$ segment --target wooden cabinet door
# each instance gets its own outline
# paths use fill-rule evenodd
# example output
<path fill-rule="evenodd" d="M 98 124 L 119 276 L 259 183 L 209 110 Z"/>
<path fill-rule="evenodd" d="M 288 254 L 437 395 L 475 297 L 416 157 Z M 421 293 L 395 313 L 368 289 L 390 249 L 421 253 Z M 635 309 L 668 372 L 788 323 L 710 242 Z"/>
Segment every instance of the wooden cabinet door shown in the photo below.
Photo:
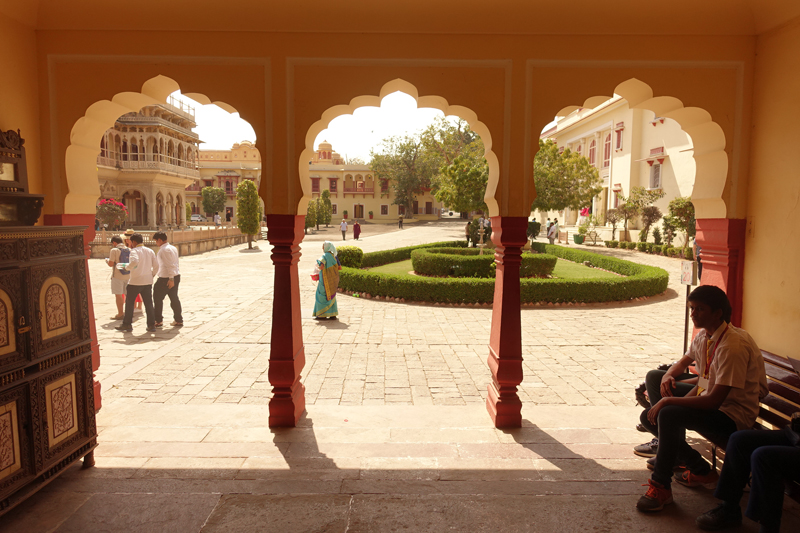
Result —
<path fill-rule="evenodd" d="M 26 291 L 26 281 L 25 271 L 17 268 L 0 270 L 0 375 L 22 368 L 31 360 L 31 314 L 28 307 L 29 301 Z"/>

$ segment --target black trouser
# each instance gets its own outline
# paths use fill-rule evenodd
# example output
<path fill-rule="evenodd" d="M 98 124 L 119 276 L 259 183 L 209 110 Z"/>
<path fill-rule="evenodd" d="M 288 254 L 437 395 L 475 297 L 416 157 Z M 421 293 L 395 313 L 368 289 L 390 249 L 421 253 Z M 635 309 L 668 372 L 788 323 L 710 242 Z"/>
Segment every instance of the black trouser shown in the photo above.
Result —
<path fill-rule="evenodd" d="M 786 432 L 788 429 L 774 431 L 754 430 L 738 431 L 731 436 L 726 447 L 725 461 L 714 496 L 732 505 L 739 506 L 745 486 L 752 470 L 752 482 L 746 516 L 761 523 L 764 529 L 777 532 L 780 528 L 785 479 L 800 479 L 800 449 L 792 444 Z"/>
<path fill-rule="evenodd" d="M 651 406 L 655 405 L 662 397 L 660 389 L 662 379 L 666 372 L 665 370 L 654 369 L 647 373 L 645 383 L 648 394 L 648 399 Z M 672 395 L 676 397 L 681 397 L 686 396 L 696 385 L 679 382 L 696 376 L 691 374 L 685 373 L 676 378 L 676 387 Z M 643 426 L 655 436 L 658 436 L 658 428 L 656 424 L 651 424 L 647 418 L 649 409 L 645 409 L 640 416 L 640 421 Z"/>
<path fill-rule="evenodd" d="M 180 275 L 174 276 L 174 286 L 170 289 L 167 288 L 169 278 L 158 277 L 156 281 L 153 290 L 155 322 L 163 322 L 163 303 L 165 296 L 169 296 L 171 306 L 175 322 L 182 323 L 182 309 L 180 301 L 178 297 L 178 289 L 180 281 Z"/>
<path fill-rule="evenodd" d="M 121 326 L 126 327 L 132 326 L 132 322 L 135 302 L 137 296 L 141 295 L 142 301 L 145 309 L 147 325 L 147 329 L 152 329 L 155 323 L 153 302 L 151 285 L 133 285 L 129 283 L 126 290 L 126 296 L 124 317 Z"/>
<path fill-rule="evenodd" d="M 661 409 L 658 415 L 658 435 L 659 441 L 654 470 L 651 478 L 669 489 L 673 472 L 673 468 L 677 459 L 682 460 L 691 472 L 698 475 L 706 475 L 710 470 L 710 466 L 701 455 L 686 442 L 686 429 L 696 431 L 711 441 L 723 443 L 727 442 L 728 437 L 737 430 L 735 422 L 720 410 L 704 410 L 695 408 L 670 405 Z"/>

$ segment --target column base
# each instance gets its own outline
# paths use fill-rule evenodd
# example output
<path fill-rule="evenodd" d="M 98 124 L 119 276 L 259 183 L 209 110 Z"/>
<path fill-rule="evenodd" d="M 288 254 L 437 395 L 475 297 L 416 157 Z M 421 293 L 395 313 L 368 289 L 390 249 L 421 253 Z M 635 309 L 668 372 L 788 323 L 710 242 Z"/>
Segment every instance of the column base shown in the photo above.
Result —
<path fill-rule="evenodd" d="M 269 410 L 268 427 L 296 427 L 298 421 L 305 411 L 305 387 L 298 381 L 291 392 L 273 391 L 273 396 L 270 400 L 268 406 Z"/>
<path fill-rule="evenodd" d="M 496 428 L 501 429 L 519 428 L 522 424 L 522 419 L 521 412 L 522 404 L 515 392 L 511 397 L 505 399 L 501 399 L 500 394 L 492 383 L 488 388 L 488 396 L 486 402 L 487 410 L 493 423 Z"/>

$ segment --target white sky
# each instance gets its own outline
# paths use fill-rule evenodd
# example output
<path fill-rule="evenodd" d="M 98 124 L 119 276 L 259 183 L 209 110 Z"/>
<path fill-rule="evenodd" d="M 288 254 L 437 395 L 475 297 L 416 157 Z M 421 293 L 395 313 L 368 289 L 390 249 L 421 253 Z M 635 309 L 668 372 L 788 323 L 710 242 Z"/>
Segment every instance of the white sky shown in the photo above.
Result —
<path fill-rule="evenodd" d="M 353 115 L 345 115 L 337 117 L 316 138 L 314 148 L 326 140 L 332 144 L 334 150 L 347 158 L 359 157 L 368 163 L 370 150 L 378 147 L 382 140 L 391 136 L 411 134 L 424 130 L 437 117 L 445 116 L 441 111 L 429 108 L 417 109 L 415 100 L 405 93 L 395 92 L 385 97 L 381 102 L 381 107 L 364 107 L 356 109 Z M 195 107 L 197 126 L 194 130 L 204 142 L 200 145 L 200 149 L 230 149 L 233 144 L 245 140 L 255 142 L 256 138 L 254 130 L 238 113 L 230 114 L 215 105 L 202 105 L 177 92 L 172 95 Z M 450 117 L 454 122 L 459 117 Z"/>
<path fill-rule="evenodd" d="M 363 107 L 356 109 L 352 115 L 343 115 L 336 118 L 317 137 L 314 144 L 315 150 L 322 141 L 330 141 L 334 150 L 348 159 L 358 157 L 369 163 L 369 150 L 378 148 L 383 139 L 390 137 L 417 133 L 423 130 L 437 118 L 445 115 L 440 111 L 430 108 L 418 108 L 415 100 L 410 96 L 401 92 L 395 92 L 386 96 L 381 102 L 380 107 Z M 238 113 L 231 114 L 215 105 L 202 105 L 176 91 L 173 96 L 195 107 L 197 126 L 194 130 L 203 142 L 200 146 L 203 150 L 222 149 L 230 149 L 233 144 L 244 140 L 255 142 L 256 136 L 250 124 L 240 117 Z M 448 119 L 454 122 L 459 118 L 451 115 Z M 546 125 L 543 132 L 555 123 Z"/>

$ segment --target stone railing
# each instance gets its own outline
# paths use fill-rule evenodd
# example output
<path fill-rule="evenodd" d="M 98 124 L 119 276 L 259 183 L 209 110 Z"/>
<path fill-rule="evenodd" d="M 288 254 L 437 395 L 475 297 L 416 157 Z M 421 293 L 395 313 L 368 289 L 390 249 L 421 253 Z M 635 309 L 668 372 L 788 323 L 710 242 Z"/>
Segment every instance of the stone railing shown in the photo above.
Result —
<path fill-rule="evenodd" d="M 138 116 L 129 117 L 121 116 L 116 121 L 125 124 L 148 125 L 161 125 L 175 130 L 194 139 L 199 139 L 199 135 L 190 129 L 174 123 L 160 117 Z"/>
<path fill-rule="evenodd" d="M 241 233 L 239 227 L 202 228 L 194 227 L 190 229 L 170 230 L 162 230 L 167 234 L 168 242 L 177 247 L 180 256 L 192 255 L 248 242 L 247 235 Z M 102 229 L 96 232 L 95 238 L 90 244 L 92 258 L 107 258 L 112 247 L 110 240 L 114 235 L 121 235 L 123 231 L 115 232 Z M 157 250 L 157 245 L 151 236 L 157 231 L 149 230 L 137 230 L 136 232 L 142 235 L 144 240 L 143 245 Z M 259 235 L 255 235 L 253 240 L 258 240 Z"/>
<path fill-rule="evenodd" d="M 98 156 L 97 165 L 114 168 L 121 168 L 122 170 L 137 171 L 157 171 L 175 174 L 179 176 L 194 178 L 200 178 L 200 171 L 191 167 L 171 164 L 160 161 L 136 160 L 121 161 L 114 158 Z"/>

